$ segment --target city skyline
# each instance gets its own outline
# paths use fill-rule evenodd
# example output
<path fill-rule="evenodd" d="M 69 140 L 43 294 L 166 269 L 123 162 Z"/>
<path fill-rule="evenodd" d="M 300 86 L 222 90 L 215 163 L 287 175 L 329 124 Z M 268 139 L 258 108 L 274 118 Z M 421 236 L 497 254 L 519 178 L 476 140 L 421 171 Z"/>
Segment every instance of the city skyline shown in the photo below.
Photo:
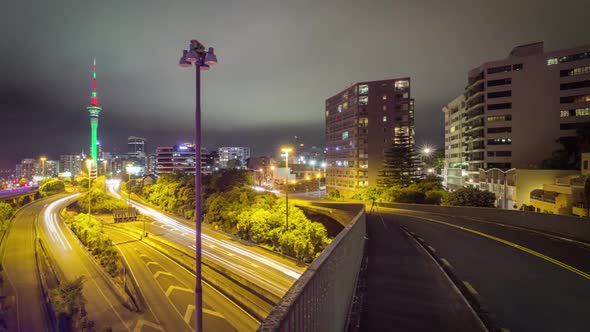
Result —
<path fill-rule="evenodd" d="M 165 11 L 155 5 L 137 6 L 131 3 L 108 6 L 85 4 L 78 8 L 41 3 L 35 6 L 12 4 L 7 12 L 15 14 L 2 19 L 15 28 L 3 31 L 3 40 L 11 42 L 0 57 L 0 71 L 12 79 L 0 82 L 0 111 L 4 115 L 0 130 L 0 166 L 9 167 L 21 158 L 66 153 L 88 146 L 87 115 L 89 64 L 95 54 L 101 69 L 101 103 L 109 112 L 100 118 L 99 139 L 107 151 L 125 151 L 126 136 L 133 135 L 147 137 L 155 146 L 191 140 L 192 91 L 195 83 L 176 66 L 178 48 L 183 47 L 192 30 L 203 31 L 201 38 L 219 50 L 221 66 L 215 72 L 205 73 L 203 115 L 205 146 L 231 146 L 239 142 L 252 147 L 255 155 L 269 154 L 296 134 L 313 145 L 323 146 L 323 120 L 324 100 L 353 82 L 412 76 L 416 101 L 416 143 L 443 146 L 443 119 L 440 109 L 464 90 L 464 78 L 469 69 L 490 58 L 500 58 L 515 45 L 544 41 L 548 50 L 573 47 L 589 43 L 584 31 L 583 1 L 565 3 L 556 8 L 538 2 L 524 1 L 517 4 L 498 2 L 491 4 L 457 4 L 458 12 L 438 4 L 430 6 L 431 12 L 421 13 L 423 4 L 390 4 L 378 2 L 336 6 L 304 3 L 288 6 L 274 3 L 252 2 L 228 6 L 218 3 L 194 7 L 188 3 Z M 427 30 L 406 17 L 420 17 L 429 23 Z M 531 8 L 535 8 L 535 17 L 522 24 Z M 58 19 L 51 14 L 56 7 L 65 11 Z M 348 25 L 351 19 L 366 21 L 363 25 Z M 43 51 L 43 61 L 36 61 L 32 55 Z M 36 52 L 22 52 L 34 44 Z M 300 57 L 300 49 L 310 56 Z M 199 20 L 188 20 L 195 14 Z M 367 56 L 372 61 L 359 61 Z M 155 24 L 139 24 L 147 20 Z"/>

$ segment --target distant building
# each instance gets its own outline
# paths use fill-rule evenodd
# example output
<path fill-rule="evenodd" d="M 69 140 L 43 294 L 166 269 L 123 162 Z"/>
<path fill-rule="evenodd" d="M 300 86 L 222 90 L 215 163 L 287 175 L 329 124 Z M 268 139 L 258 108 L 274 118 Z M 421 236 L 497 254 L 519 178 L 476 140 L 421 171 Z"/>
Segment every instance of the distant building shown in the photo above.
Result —
<path fill-rule="evenodd" d="M 60 163 L 59 169 L 60 173 L 70 172 L 70 176 L 75 176 L 79 174 L 83 171 L 83 163 L 84 159 L 81 154 L 71 154 L 67 155 L 60 155 L 59 165 Z"/>
<path fill-rule="evenodd" d="M 21 160 L 20 164 L 17 165 L 16 170 L 16 177 L 19 178 L 25 178 L 31 181 L 36 174 L 36 168 L 37 160 L 35 159 L 30 158 L 26 158 Z"/>
<path fill-rule="evenodd" d="M 214 150 L 209 153 L 206 153 L 206 151 L 203 151 L 202 156 L 202 166 L 203 172 L 207 172 L 209 173 L 218 170 L 220 166 L 219 163 L 219 154 L 217 150 Z"/>
<path fill-rule="evenodd" d="M 543 160 L 551 157 L 552 152 L 560 148 L 559 142 L 570 142 L 575 139 L 576 130 L 581 124 L 590 121 L 590 45 L 549 52 L 545 52 L 542 42 L 515 47 L 507 58 L 488 62 L 469 71 L 467 85 L 462 97 L 457 98 L 443 109 L 445 116 L 445 132 L 446 164 L 449 169 L 467 167 L 470 180 L 477 184 L 480 169 L 530 169 L 541 168 Z"/>
<path fill-rule="evenodd" d="M 358 189 L 376 185 L 384 158 L 383 150 L 396 143 L 393 137 L 397 134 L 405 134 L 409 139 L 410 145 L 414 146 L 414 101 L 411 97 L 410 77 L 403 78 L 356 83 L 326 100 L 325 110 L 326 120 L 326 147 L 327 173 L 326 180 L 327 192 L 337 190 L 347 196 L 351 195 Z"/>
<path fill-rule="evenodd" d="M 148 160 L 148 156 L 146 152 L 146 144 L 147 140 L 143 137 L 129 136 L 128 139 L 128 152 L 127 154 L 128 160 L 132 162 L 134 166 L 138 167 L 142 169 L 142 173 L 138 175 L 143 175 L 149 169 Z"/>
<path fill-rule="evenodd" d="M 55 160 L 47 160 L 43 163 L 39 163 L 41 164 L 41 170 L 38 174 L 45 177 L 53 177 L 51 178 L 57 177 L 59 172 L 60 172 L 59 165 L 59 161 Z"/>
<path fill-rule="evenodd" d="M 247 161 L 250 157 L 250 147 L 218 147 L 219 161 L 220 167 L 225 168 L 230 160 L 239 160 L 241 166 L 245 166 Z"/>
<path fill-rule="evenodd" d="M 157 174 L 174 173 L 195 173 L 195 153 L 196 149 L 194 144 L 188 143 L 180 144 L 171 147 L 157 147 Z M 203 156 L 206 151 L 202 148 L 201 161 L 201 172 L 208 172 Z"/>

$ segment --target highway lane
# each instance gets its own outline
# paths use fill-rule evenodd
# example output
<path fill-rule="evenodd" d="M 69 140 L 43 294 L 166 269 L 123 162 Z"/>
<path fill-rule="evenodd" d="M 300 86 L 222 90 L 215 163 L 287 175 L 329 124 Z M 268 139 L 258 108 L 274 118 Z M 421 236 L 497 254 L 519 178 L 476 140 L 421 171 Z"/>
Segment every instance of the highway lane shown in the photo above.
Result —
<path fill-rule="evenodd" d="M 271 254 L 264 254 L 257 252 L 235 242 L 217 238 L 205 228 L 203 228 L 202 240 L 203 246 L 203 256 L 227 268 L 233 272 L 254 282 L 278 296 L 282 297 L 290 287 L 301 274 L 303 269 L 274 259 Z M 139 212 L 153 219 L 157 224 L 146 224 L 146 229 L 149 233 L 156 234 L 190 250 L 196 250 L 195 243 L 196 235 L 194 227 L 185 224 L 181 221 L 138 202 L 132 200 L 131 204 L 139 210 Z M 113 185 L 108 188 L 114 196 L 121 198 Z"/>
<path fill-rule="evenodd" d="M 5 282 L 9 290 L 7 296 L 14 296 L 16 309 L 11 316 L 9 330 L 14 331 L 49 331 L 47 316 L 44 305 L 44 301 L 38 276 L 35 257 L 35 234 L 34 229 L 36 220 L 44 205 L 60 197 L 33 202 L 19 211 L 15 216 L 8 237 L 4 239 L 5 245 L 2 260 L 2 265 L 4 269 Z"/>
<path fill-rule="evenodd" d="M 590 280 L 584 275 L 590 272 L 587 265 L 590 260 L 590 253 L 585 246 L 527 230 L 505 227 L 474 220 L 468 220 L 453 216 L 443 216 L 427 213 L 379 208 L 385 222 L 403 225 L 424 239 L 436 252 L 437 256 L 445 259 L 453 268 L 458 277 L 466 282 L 469 288 L 479 296 L 483 304 L 494 315 L 498 325 L 512 331 L 587 331 L 590 324 L 590 315 L 586 312 L 590 302 Z"/>
<path fill-rule="evenodd" d="M 113 292 L 107 282 L 101 275 L 99 268 L 91 259 L 83 249 L 81 244 L 77 240 L 61 219 L 59 213 L 76 195 L 71 195 L 50 203 L 42 212 L 39 222 L 39 234 L 45 245 L 46 249 L 55 259 L 58 268 L 66 279 L 72 280 L 80 276 L 85 278 L 83 293 L 87 301 L 86 306 L 89 318 L 94 321 L 98 328 L 109 326 L 115 331 L 162 331 L 154 316 L 149 311 L 139 314 L 126 309 Z"/>
<path fill-rule="evenodd" d="M 131 236 L 112 227 L 104 228 L 123 254 L 138 282 L 148 305 L 158 318 L 166 331 L 194 331 L 195 318 L 194 313 L 194 299 L 195 277 L 193 273 L 187 270 L 156 250 Z M 204 322 L 204 331 L 254 331 L 259 327 L 259 322 L 205 282 L 203 286 Z"/>

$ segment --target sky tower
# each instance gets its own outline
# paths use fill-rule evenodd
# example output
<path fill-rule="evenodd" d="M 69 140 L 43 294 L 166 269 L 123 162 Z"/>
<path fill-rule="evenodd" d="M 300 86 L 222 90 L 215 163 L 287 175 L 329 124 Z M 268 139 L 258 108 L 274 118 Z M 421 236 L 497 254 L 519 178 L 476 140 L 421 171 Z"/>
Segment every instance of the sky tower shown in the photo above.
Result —
<path fill-rule="evenodd" d="M 96 71 L 96 61 L 95 58 L 93 63 L 92 84 L 92 89 L 90 101 L 90 104 L 87 109 L 90 115 L 91 137 L 90 154 L 94 162 L 93 168 L 96 169 L 98 157 L 97 148 L 97 136 L 98 120 L 100 113 L 102 109 L 99 105 L 97 94 Z"/>

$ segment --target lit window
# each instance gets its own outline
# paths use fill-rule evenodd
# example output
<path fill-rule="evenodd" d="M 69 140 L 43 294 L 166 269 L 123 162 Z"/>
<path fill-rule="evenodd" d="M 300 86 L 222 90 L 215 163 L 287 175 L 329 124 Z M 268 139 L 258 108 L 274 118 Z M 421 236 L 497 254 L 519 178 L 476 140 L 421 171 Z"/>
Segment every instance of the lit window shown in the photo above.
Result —
<path fill-rule="evenodd" d="M 368 118 L 360 118 L 359 121 L 359 125 L 360 127 L 364 127 L 368 126 Z"/>
<path fill-rule="evenodd" d="M 368 105 L 368 96 L 360 96 L 359 99 L 359 105 Z"/>
<path fill-rule="evenodd" d="M 349 104 L 347 103 L 349 102 L 344 102 L 343 104 L 343 108 L 344 110 L 348 109 Z"/>
<path fill-rule="evenodd" d="M 382 97 L 383 100 L 387 100 L 387 96 L 385 93 Z"/>
<path fill-rule="evenodd" d="M 382 120 L 383 122 L 387 122 L 387 116 L 383 116 Z"/>
<path fill-rule="evenodd" d="M 326 116 L 329 116 L 329 111 L 326 111 Z"/>
<path fill-rule="evenodd" d="M 403 98 L 405 99 L 409 98 L 409 93 L 405 92 L 404 94 L 403 92 Z"/>
<path fill-rule="evenodd" d="M 409 87 L 409 81 L 407 80 L 400 80 L 402 81 L 397 81 L 394 83 L 394 87 L 397 89 L 404 89 Z"/>
<path fill-rule="evenodd" d="M 362 94 L 367 94 L 369 90 L 369 88 L 367 84 L 361 84 L 363 85 L 359 85 L 359 92 L 357 93 Z"/>
<path fill-rule="evenodd" d="M 582 109 L 576 109 L 576 113 L 575 111 L 576 116 L 583 116 L 590 115 L 590 108 L 586 108 Z"/>
<path fill-rule="evenodd" d="M 342 111 L 342 105 L 338 105 L 338 112 L 341 113 Z"/>
<path fill-rule="evenodd" d="M 452 133 L 456 131 L 456 126 L 454 126 L 450 128 L 450 133 Z"/>
<path fill-rule="evenodd" d="M 547 64 L 548 66 L 558 64 L 558 59 L 556 58 L 549 58 L 551 59 L 547 59 Z"/>
<path fill-rule="evenodd" d="M 382 108 L 383 111 L 386 111 L 387 109 L 387 105 L 383 105 Z"/>
<path fill-rule="evenodd" d="M 348 161 L 346 160 L 344 161 L 343 162 L 343 166 L 347 167 L 348 165 Z"/>
<path fill-rule="evenodd" d="M 570 112 L 567 110 L 563 110 L 561 111 L 560 112 L 560 117 L 568 117 L 570 116 Z"/>
<path fill-rule="evenodd" d="M 346 131 L 342 133 L 342 139 L 348 139 L 349 135 L 349 133 L 350 132 Z"/>

